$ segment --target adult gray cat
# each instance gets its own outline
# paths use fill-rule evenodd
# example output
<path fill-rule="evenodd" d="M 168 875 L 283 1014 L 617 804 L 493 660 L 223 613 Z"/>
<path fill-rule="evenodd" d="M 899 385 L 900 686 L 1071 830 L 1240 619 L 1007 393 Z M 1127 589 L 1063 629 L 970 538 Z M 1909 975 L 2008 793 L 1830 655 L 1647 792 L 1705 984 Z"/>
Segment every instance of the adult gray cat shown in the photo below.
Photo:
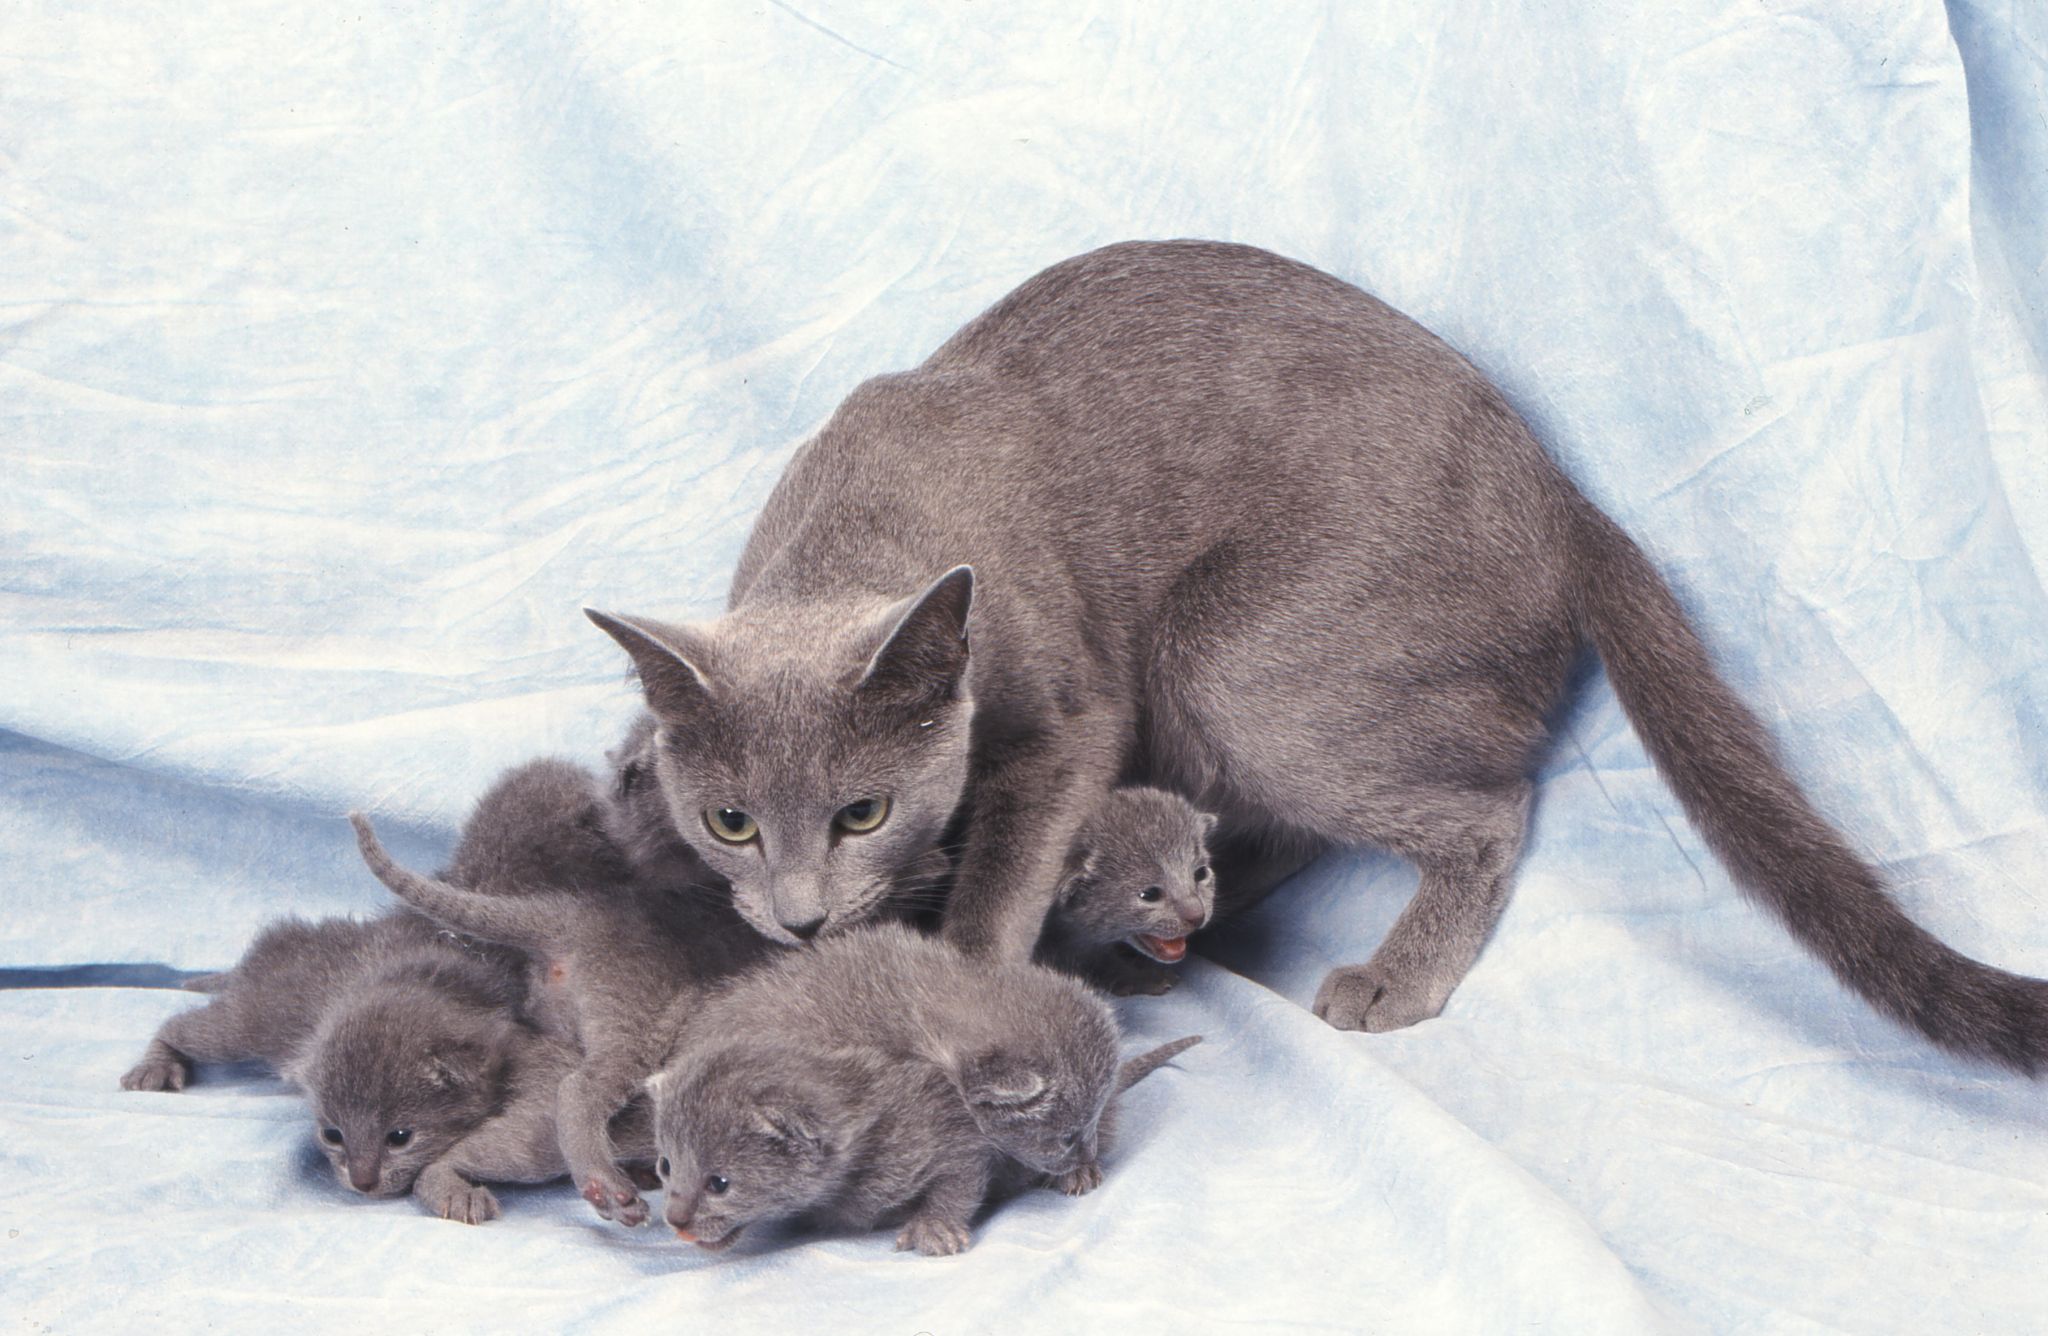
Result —
<path fill-rule="evenodd" d="M 1582 640 L 1592 642 L 1653 759 L 1735 878 L 1874 1006 L 1952 1049 L 2032 1072 L 2048 1057 L 2048 985 L 1966 959 L 1913 923 L 1786 775 L 1762 726 L 1720 680 L 1676 601 L 1638 547 L 1571 486 L 1495 388 L 1444 343 L 1364 292 L 1303 265 L 1244 246 L 1171 241 L 1117 245 L 1053 266 L 970 323 L 916 370 L 863 383 L 792 461 L 756 523 L 719 620 L 686 626 L 591 614 L 633 657 L 659 728 L 657 772 L 677 821 L 709 832 L 703 848 L 761 932 L 792 941 L 860 918 L 889 862 L 924 844 L 964 800 L 964 844 L 946 932 L 963 947 L 1024 958 L 1036 939 L 1074 833 L 1120 774 L 1177 789 L 1219 816 L 1219 878 L 1248 899 L 1322 845 L 1376 844 L 1418 864 L 1421 886 L 1369 963 L 1337 968 L 1320 987 L 1315 1010 L 1339 1028 L 1394 1029 L 1438 1013 L 1504 909 L 1530 806 L 1530 771 Z"/>

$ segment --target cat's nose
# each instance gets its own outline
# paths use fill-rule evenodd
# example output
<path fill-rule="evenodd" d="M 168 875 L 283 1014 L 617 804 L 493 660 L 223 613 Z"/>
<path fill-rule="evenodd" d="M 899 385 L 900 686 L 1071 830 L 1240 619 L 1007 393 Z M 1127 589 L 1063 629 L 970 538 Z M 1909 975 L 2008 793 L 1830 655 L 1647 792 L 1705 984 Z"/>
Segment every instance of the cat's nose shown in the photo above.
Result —
<path fill-rule="evenodd" d="M 1208 913 L 1204 910 L 1198 908 L 1182 907 L 1179 912 L 1183 923 L 1190 931 L 1201 928 L 1207 921 Z"/>
<path fill-rule="evenodd" d="M 781 926 L 801 941 L 808 941 L 815 937 L 826 921 L 826 916 L 821 915 L 805 922 L 795 923 L 783 922 Z"/>
<path fill-rule="evenodd" d="M 347 1166 L 349 1183 L 354 1190 L 367 1194 L 373 1192 L 377 1187 L 380 1175 L 377 1163 L 365 1164 L 351 1159 Z"/>

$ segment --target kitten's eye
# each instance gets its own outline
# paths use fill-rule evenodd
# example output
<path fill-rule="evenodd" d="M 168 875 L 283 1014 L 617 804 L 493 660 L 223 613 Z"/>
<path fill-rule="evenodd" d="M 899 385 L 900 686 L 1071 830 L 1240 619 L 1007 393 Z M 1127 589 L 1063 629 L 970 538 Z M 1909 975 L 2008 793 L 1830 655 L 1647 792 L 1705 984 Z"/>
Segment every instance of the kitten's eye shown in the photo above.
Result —
<path fill-rule="evenodd" d="M 705 1190 L 712 1195 L 723 1195 L 728 1189 L 730 1185 L 728 1178 L 717 1175 L 711 1175 L 705 1180 Z"/>
<path fill-rule="evenodd" d="M 737 845 L 748 843 L 758 836 L 758 826 L 755 820 L 745 812 L 729 808 L 706 810 L 705 819 L 707 827 L 714 836 L 724 842 Z"/>
<path fill-rule="evenodd" d="M 343 1144 L 344 1138 L 342 1131 L 337 1127 L 328 1126 L 322 1129 L 321 1135 L 323 1140 L 330 1145 L 339 1146 Z"/>
<path fill-rule="evenodd" d="M 1163 888 L 1155 885 L 1146 887 L 1138 892 L 1138 898 L 1144 903 L 1155 903 L 1163 898 Z"/>
<path fill-rule="evenodd" d="M 664 1156 L 659 1158 L 656 1166 L 658 1175 L 664 1180 L 670 1178 L 671 1168 L 669 1159 Z"/>
<path fill-rule="evenodd" d="M 411 1129 L 402 1128 L 390 1131 L 387 1135 L 386 1140 L 387 1144 L 395 1148 L 402 1148 L 410 1142 L 413 1134 Z"/>
<path fill-rule="evenodd" d="M 1070 1132 L 1061 1138 L 1059 1143 L 1062 1148 L 1071 1150 L 1076 1144 L 1078 1140 L 1078 1133 Z"/>
<path fill-rule="evenodd" d="M 840 829 L 853 833 L 863 833 L 874 830 L 882 824 L 889 812 L 889 799 L 881 797 L 863 799 L 842 807 L 835 815 L 834 822 Z"/>
<path fill-rule="evenodd" d="M 1206 881 L 1212 872 L 1208 865 L 1200 865 L 1195 870 L 1193 876 L 1194 881 L 1199 884 Z"/>

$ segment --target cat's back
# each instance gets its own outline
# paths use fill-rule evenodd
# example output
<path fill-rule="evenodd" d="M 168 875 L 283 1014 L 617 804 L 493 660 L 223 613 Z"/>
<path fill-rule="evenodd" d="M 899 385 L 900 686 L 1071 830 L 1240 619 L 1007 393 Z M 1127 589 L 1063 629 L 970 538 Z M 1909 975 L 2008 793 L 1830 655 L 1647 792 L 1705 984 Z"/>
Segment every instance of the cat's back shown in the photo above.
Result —
<path fill-rule="evenodd" d="M 506 771 L 481 798 L 465 826 L 445 879 L 455 885 L 501 895 L 546 889 L 577 891 L 617 881 L 630 875 L 629 859 L 614 836 L 603 782 L 589 769 L 563 758 L 544 757 Z"/>

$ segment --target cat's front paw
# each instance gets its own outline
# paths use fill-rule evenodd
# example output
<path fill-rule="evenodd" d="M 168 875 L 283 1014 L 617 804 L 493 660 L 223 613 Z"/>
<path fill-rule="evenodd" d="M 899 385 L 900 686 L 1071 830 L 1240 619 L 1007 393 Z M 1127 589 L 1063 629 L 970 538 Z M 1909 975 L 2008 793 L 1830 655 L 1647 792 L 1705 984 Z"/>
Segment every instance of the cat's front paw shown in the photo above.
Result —
<path fill-rule="evenodd" d="M 967 1224 L 960 1221 L 919 1217 L 909 1221 L 898 1234 L 895 1246 L 898 1251 L 914 1250 L 926 1256 L 948 1256 L 964 1251 L 971 1243 L 971 1233 Z"/>
<path fill-rule="evenodd" d="M 442 1218 L 470 1225 L 480 1225 L 501 1216 L 501 1208 L 495 1196 L 488 1188 L 458 1179 L 437 1193 L 435 1199 L 428 1202 L 429 1207 Z"/>
<path fill-rule="evenodd" d="M 1324 980 L 1313 1003 L 1313 1013 L 1339 1030 L 1381 1033 L 1402 1029 L 1439 1014 L 1448 995 L 1433 988 L 1430 980 L 1409 978 L 1372 963 L 1336 968 Z"/>
<path fill-rule="evenodd" d="M 1063 1194 L 1070 1196 L 1085 1195 L 1101 1185 L 1104 1175 L 1099 1163 L 1091 1161 L 1069 1171 L 1051 1177 L 1050 1185 Z"/>
<path fill-rule="evenodd" d="M 190 1076 L 190 1065 L 174 1054 L 164 1055 L 151 1053 L 121 1077 L 120 1084 L 123 1089 L 134 1091 L 177 1092 L 184 1088 Z"/>
<path fill-rule="evenodd" d="M 649 1216 L 648 1208 L 632 1181 L 616 1171 L 606 1174 L 593 1174 L 586 1179 L 580 1193 L 592 1206 L 600 1217 L 630 1227 L 636 1227 L 645 1223 Z"/>

